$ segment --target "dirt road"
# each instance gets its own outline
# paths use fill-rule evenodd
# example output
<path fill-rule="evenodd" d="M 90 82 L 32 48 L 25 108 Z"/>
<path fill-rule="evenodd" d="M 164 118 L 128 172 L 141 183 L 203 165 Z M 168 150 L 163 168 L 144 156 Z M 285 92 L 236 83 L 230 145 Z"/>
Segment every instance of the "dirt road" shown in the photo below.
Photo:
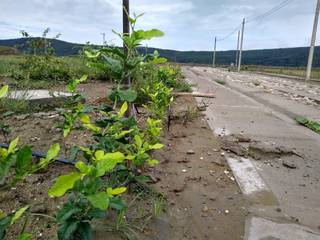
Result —
<path fill-rule="evenodd" d="M 187 81 L 193 84 L 198 91 L 216 93 L 216 99 L 208 101 L 199 98 L 197 103 L 208 105 L 206 112 L 211 129 L 223 139 L 227 153 L 225 157 L 243 193 L 251 201 L 250 214 L 247 218 L 244 240 L 279 239 L 283 240 L 320 239 L 320 182 L 320 135 L 295 123 L 294 117 L 301 115 L 311 119 L 320 120 L 320 84 L 306 83 L 294 80 L 271 77 L 257 74 L 243 73 L 231 73 L 221 69 L 217 69 L 197 67 L 183 67 L 183 71 Z"/>

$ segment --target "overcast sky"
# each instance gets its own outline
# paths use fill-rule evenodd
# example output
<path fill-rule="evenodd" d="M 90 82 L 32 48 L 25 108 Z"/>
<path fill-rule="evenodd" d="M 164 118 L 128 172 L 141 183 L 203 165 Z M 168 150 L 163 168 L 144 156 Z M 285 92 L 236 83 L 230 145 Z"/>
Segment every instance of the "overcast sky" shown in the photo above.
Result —
<path fill-rule="evenodd" d="M 146 13 L 138 25 L 142 29 L 157 28 L 165 32 L 165 36 L 147 43 L 150 46 L 169 49 L 186 50 L 211 50 L 213 46 L 213 39 L 215 35 L 222 38 L 238 26 L 244 17 L 252 18 L 267 11 L 277 5 L 284 0 L 154 0 L 131 0 L 131 11 L 138 13 Z M 121 30 L 122 0 L 0 0 L 0 39 L 16 38 L 20 36 L 18 31 L 23 29 L 35 36 L 40 35 L 44 28 L 50 27 L 52 36 L 58 32 L 62 34 L 61 39 L 72 42 L 83 43 L 87 42 L 102 43 L 102 32 L 106 32 L 108 42 L 119 44 L 118 39 L 112 34 L 111 29 Z M 305 46 L 309 45 L 315 9 L 316 0 L 293 0 L 290 4 L 271 16 L 247 24 L 246 28 L 244 49 L 279 48 Z M 218 42 L 218 50 L 230 50 L 236 48 L 237 32 L 225 41 Z M 320 33 L 316 44 L 318 45 L 320 37 Z"/>

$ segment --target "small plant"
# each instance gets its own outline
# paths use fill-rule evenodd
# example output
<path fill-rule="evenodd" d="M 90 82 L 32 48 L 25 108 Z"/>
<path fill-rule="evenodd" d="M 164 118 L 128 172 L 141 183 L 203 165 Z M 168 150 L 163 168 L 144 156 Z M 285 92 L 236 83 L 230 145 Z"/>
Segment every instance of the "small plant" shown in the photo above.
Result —
<path fill-rule="evenodd" d="M 29 208 L 29 206 L 28 206 L 21 208 L 14 212 L 10 214 L 6 214 L 0 210 L 0 239 L 5 239 L 6 234 L 9 228 L 13 226 L 24 214 Z M 20 235 L 15 239 L 18 240 L 27 240 L 31 239 L 32 235 L 29 233 L 25 232 L 25 223 L 24 226 L 22 230 Z"/>
<path fill-rule="evenodd" d="M 183 76 L 180 67 L 175 67 L 170 65 L 167 65 L 159 67 L 158 74 L 158 79 L 164 83 L 167 87 L 175 89 L 175 91 L 180 92 L 191 92 L 191 85 L 183 81 Z"/>
<path fill-rule="evenodd" d="M 182 114 L 181 118 L 183 119 L 183 125 L 185 125 L 189 122 L 191 122 L 196 119 L 200 117 L 201 114 L 200 113 L 198 109 L 198 107 L 194 106 L 188 106 L 186 111 Z"/>
<path fill-rule="evenodd" d="M 133 18 L 129 17 L 130 20 L 131 34 L 127 34 L 123 35 L 114 31 L 113 31 L 124 43 L 127 49 L 126 53 L 121 49 L 114 47 L 108 47 L 96 50 L 84 51 L 89 61 L 89 66 L 110 72 L 113 80 L 117 83 L 117 87 L 111 95 L 111 99 L 116 103 L 119 102 L 123 103 L 124 101 L 128 102 L 132 102 L 136 100 L 137 94 L 135 90 L 130 88 L 132 83 L 134 85 L 136 81 L 135 74 L 146 61 L 153 62 L 154 64 L 166 61 L 167 60 L 158 57 L 158 55 L 139 55 L 139 54 L 136 48 L 140 46 L 142 42 L 156 37 L 160 37 L 164 35 L 159 29 L 143 30 L 136 30 L 135 28 L 137 20 L 144 14 L 134 16 Z M 128 89 L 122 87 L 122 83 L 129 83 Z"/>
<path fill-rule="evenodd" d="M 84 149 L 86 152 L 87 165 L 84 161 L 79 161 L 75 164 L 77 171 L 66 175 L 60 176 L 55 183 L 49 190 L 49 196 L 54 197 L 61 197 L 68 192 L 69 196 L 68 200 L 61 209 L 58 214 L 57 219 L 59 226 L 58 236 L 60 240 L 64 240 L 77 238 L 85 240 L 92 239 L 92 228 L 90 222 L 94 219 L 105 217 L 108 209 L 123 210 L 126 206 L 122 200 L 118 196 L 126 191 L 125 187 L 112 188 L 106 183 L 101 178 L 108 172 L 112 171 L 115 167 L 127 158 L 121 152 L 107 153 L 101 150 L 93 152 L 88 149 Z"/>
<path fill-rule="evenodd" d="M 160 217 L 164 207 L 165 203 L 165 201 L 163 197 L 159 197 L 154 200 L 153 209 L 153 214 L 155 218 L 159 218 Z"/>
<path fill-rule="evenodd" d="M 226 83 L 226 81 L 224 80 L 219 79 L 215 81 L 218 82 L 216 83 L 223 85 L 227 84 Z"/>
<path fill-rule="evenodd" d="M 52 145 L 48 151 L 46 157 L 41 159 L 38 163 L 34 164 L 33 161 L 31 148 L 28 146 L 24 146 L 19 149 L 18 150 L 17 146 L 19 139 L 15 138 L 9 145 L 8 149 L 0 148 L 0 186 L 4 187 L 9 186 L 15 186 L 18 182 L 22 180 L 28 176 L 44 168 L 53 162 L 57 156 L 60 150 L 60 146 L 57 144 Z"/>
<path fill-rule="evenodd" d="M 9 135 L 11 131 L 9 126 L 2 122 L 0 118 L 0 129 L 1 135 L 2 133 L 5 138 Z M 4 86 L 0 89 L 0 107 L 1 105 L 1 101 L 2 102 L 4 97 L 7 95 L 9 87 L 8 86 L 8 85 Z M 1 107 L 0 108 L 0 112 L 3 112 L 2 107 Z"/>
<path fill-rule="evenodd" d="M 298 117 L 294 119 L 300 124 L 320 134 L 320 123 L 316 121 L 310 120 L 306 118 L 302 117 Z"/>
<path fill-rule="evenodd" d="M 162 121 L 158 119 L 153 119 L 149 117 L 147 120 L 147 126 L 146 124 L 145 134 L 147 137 L 148 141 L 152 144 L 154 144 L 160 142 L 160 138 L 162 127 Z"/>
<path fill-rule="evenodd" d="M 32 152 L 30 146 L 23 146 L 20 148 L 17 147 L 19 139 L 17 138 L 10 142 L 8 148 L 0 148 L 0 189 L 8 189 L 12 187 L 16 186 L 16 184 L 32 174 L 46 167 L 53 162 L 56 158 L 60 150 L 60 146 L 57 144 L 52 145 L 48 151 L 46 157 L 41 159 L 35 163 L 32 156 Z M 32 238 L 32 234 L 25 232 L 29 217 L 31 213 L 27 213 L 29 206 L 25 206 L 9 214 L 5 214 L 4 212 L 0 211 L 0 239 L 5 239 L 9 228 L 13 226 L 20 218 L 24 217 L 25 220 L 19 235 L 16 239 L 19 240 L 28 240 Z M 5 86 L 0 89 L 0 98 L 5 97 L 8 91 L 8 86 Z"/>
<path fill-rule="evenodd" d="M 150 100 L 150 102 L 149 103 L 144 105 L 144 107 L 148 110 L 152 117 L 163 120 L 165 117 L 167 113 L 168 109 L 170 105 L 173 100 L 173 98 L 171 94 L 173 90 L 174 89 L 166 87 L 163 82 L 157 82 L 159 83 L 155 83 L 152 89 L 151 89 L 149 85 L 146 89 L 142 89 L 145 94 L 149 96 Z"/>

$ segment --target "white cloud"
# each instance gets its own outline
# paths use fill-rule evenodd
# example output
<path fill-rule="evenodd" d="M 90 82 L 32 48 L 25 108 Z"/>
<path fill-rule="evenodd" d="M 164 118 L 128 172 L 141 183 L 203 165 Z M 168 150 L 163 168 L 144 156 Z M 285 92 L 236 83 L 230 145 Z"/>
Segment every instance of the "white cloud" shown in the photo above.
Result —
<path fill-rule="evenodd" d="M 223 37 L 240 24 L 243 17 L 252 17 L 258 15 L 279 4 L 279 0 L 184 0 L 153 0 L 131 0 L 131 12 L 141 13 L 146 12 L 145 16 L 139 21 L 138 26 L 145 29 L 150 28 L 159 28 L 166 33 L 164 38 L 153 40 L 149 46 L 187 50 L 207 50 L 212 49 L 213 41 L 213 36 Z M 61 32 L 64 40 L 83 43 L 87 41 L 101 43 L 101 32 L 107 32 L 107 39 L 119 44 L 118 40 L 111 33 L 111 28 L 121 32 L 122 0 L 4 0 L 0 0 L 0 7 L 1 11 L 0 18 L 0 38 L 8 38 L 19 37 L 19 30 L 24 29 L 38 36 L 44 28 L 50 27 L 53 33 Z M 315 7 L 315 1 L 304 1 L 301 7 L 301 1 L 296 0 L 274 15 L 265 18 L 260 22 L 254 22 L 246 26 L 245 49 L 302 46 L 307 44 L 309 40 Z M 218 42 L 218 49 L 225 50 L 236 48 L 236 34 L 222 42 Z"/>

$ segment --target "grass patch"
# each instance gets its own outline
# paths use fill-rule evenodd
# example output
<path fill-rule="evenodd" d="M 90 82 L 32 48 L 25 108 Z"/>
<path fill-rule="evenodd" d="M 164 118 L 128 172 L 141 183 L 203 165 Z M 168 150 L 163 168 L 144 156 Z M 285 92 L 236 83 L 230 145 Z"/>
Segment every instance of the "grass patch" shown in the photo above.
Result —
<path fill-rule="evenodd" d="M 295 119 L 297 122 L 298 123 L 310 129 L 319 134 L 320 134 L 320 122 L 315 121 L 307 119 L 308 118 L 302 117 L 296 117 Z"/>
<path fill-rule="evenodd" d="M 4 77 L 10 76 L 12 72 L 18 70 L 19 68 L 19 64 L 21 64 L 23 60 L 23 58 L 22 56 L 14 55 L 0 55 L 0 76 L 6 76 Z"/>
<path fill-rule="evenodd" d="M 106 80 L 110 80 L 109 74 L 105 72 L 87 66 L 85 59 L 78 56 L 62 57 L 57 57 L 51 56 L 47 58 L 43 56 L 17 55 L 0 55 L 0 77 L 9 77 L 8 83 L 11 87 L 19 89 L 44 89 L 66 83 L 74 78 L 79 78 L 84 75 L 88 75 L 89 79 Z"/>
<path fill-rule="evenodd" d="M 6 98 L 4 98 L 0 100 L 0 113 L 10 112 L 19 114 L 28 113 L 32 110 L 30 103 L 26 100 L 23 99 L 19 100 L 12 99 Z"/>

